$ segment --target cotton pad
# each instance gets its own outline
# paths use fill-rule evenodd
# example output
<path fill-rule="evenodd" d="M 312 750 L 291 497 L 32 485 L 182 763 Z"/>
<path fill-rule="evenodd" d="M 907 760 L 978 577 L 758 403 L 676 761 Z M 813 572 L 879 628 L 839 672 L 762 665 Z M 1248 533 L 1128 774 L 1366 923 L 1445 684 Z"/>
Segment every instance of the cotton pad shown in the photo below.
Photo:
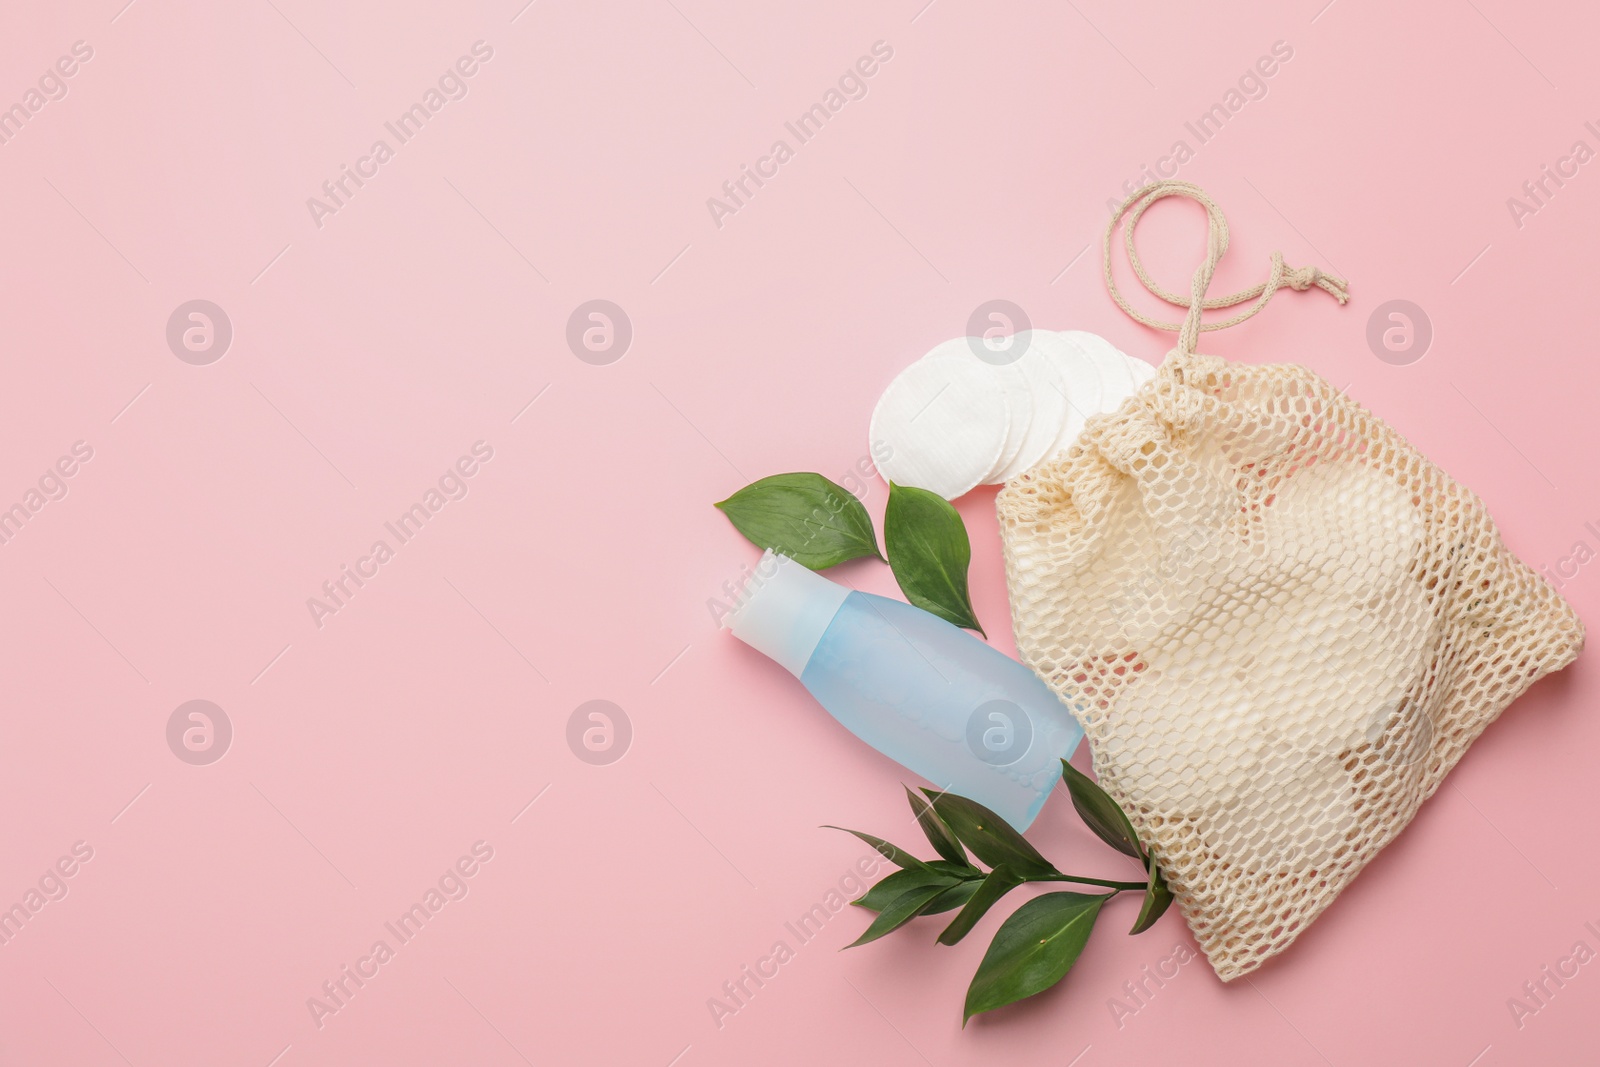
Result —
<path fill-rule="evenodd" d="M 1107 413 L 1116 411 L 1125 399 L 1135 391 L 1135 383 L 1125 356 L 1107 341 L 1097 335 L 1081 331 L 1066 331 L 1061 335 L 1066 339 L 1078 343 L 1093 362 L 1099 374 L 1102 392 L 1098 411 Z"/>
<path fill-rule="evenodd" d="M 1031 395 L 1032 387 L 1029 378 L 1016 363 L 999 365 L 986 364 L 994 375 L 1008 405 L 1008 423 L 1006 437 L 1001 454 L 982 480 L 982 484 L 999 484 L 1001 472 L 1014 463 L 1022 452 L 1036 418 Z M 965 344 L 974 339 L 968 338 L 959 342 Z M 945 347 L 941 345 L 935 352 Z"/>
<path fill-rule="evenodd" d="M 1087 332 L 1033 330 L 1018 359 L 997 365 L 980 357 L 977 338 L 958 338 L 940 344 L 899 374 L 878 402 L 869 431 L 872 444 L 888 446 L 892 454 L 878 465 L 885 476 L 898 484 L 921 487 L 953 500 L 979 484 L 1003 484 L 1072 446 L 1091 415 L 1112 412 L 1156 371 L 1148 364 L 1125 355 L 1101 337 Z"/>
<path fill-rule="evenodd" d="M 1003 465 L 988 481 L 995 484 L 1003 483 L 1030 469 L 1053 452 L 1053 446 L 1068 415 L 1067 398 L 1055 362 L 1046 356 L 1042 349 L 1040 331 L 1035 331 L 1033 340 L 1022 357 L 1012 365 L 1025 379 L 1031 411 L 1031 418 L 1020 449 L 1010 462 Z"/>
<path fill-rule="evenodd" d="M 996 368 L 978 359 L 966 346 L 965 338 L 943 344 L 901 372 L 880 397 L 869 426 L 869 443 L 873 456 L 888 453 L 878 463 L 879 471 L 893 483 L 926 489 L 952 500 L 980 484 L 1001 458 L 1011 426 L 1011 407 Z"/>
<path fill-rule="evenodd" d="M 1000 472 L 1014 462 L 1023 449 L 1034 416 L 1030 381 L 1017 362 L 995 363 L 986 358 L 985 352 L 994 352 L 981 337 L 965 337 L 943 342 L 922 357 L 923 362 L 942 359 L 975 360 L 994 377 L 994 385 L 1004 396 L 1008 409 L 1006 434 L 1000 455 L 979 484 L 998 484 Z M 1024 337 L 1022 351 L 1026 353 L 1028 342 Z"/>
<path fill-rule="evenodd" d="M 1127 367 L 1134 384 L 1135 392 L 1146 383 L 1156 377 L 1157 371 L 1155 367 L 1141 359 L 1124 354 L 1124 358 L 1127 362 Z"/>
<path fill-rule="evenodd" d="M 1082 430 L 1088 417 L 1099 412 L 1102 392 L 1099 374 L 1093 361 L 1081 345 L 1056 332 L 1036 331 L 1037 344 L 1042 355 L 1054 365 L 1057 382 L 1066 404 L 1064 416 L 1056 427 L 1055 438 L 1043 458 L 1052 458 L 1075 442 Z"/>
<path fill-rule="evenodd" d="M 1083 345 L 1061 332 L 1037 331 L 1041 352 L 1055 364 L 1069 407 L 1069 414 L 1076 414 L 1080 423 L 1101 409 L 1101 384 L 1099 371 Z"/>

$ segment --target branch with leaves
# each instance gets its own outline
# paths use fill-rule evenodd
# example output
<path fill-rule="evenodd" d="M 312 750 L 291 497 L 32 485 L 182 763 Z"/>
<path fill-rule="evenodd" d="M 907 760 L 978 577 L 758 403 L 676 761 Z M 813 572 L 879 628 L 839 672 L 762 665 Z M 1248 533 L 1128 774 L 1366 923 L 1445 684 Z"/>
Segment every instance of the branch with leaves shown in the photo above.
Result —
<path fill-rule="evenodd" d="M 926 862 L 878 837 L 850 830 L 899 867 L 853 903 L 878 914 L 853 947 L 873 941 L 921 916 L 957 912 L 938 938 L 940 944 L 955 945 L 1010 891 L 1029 882 L 1055 882 L 1108 889 L 1108 893 L 1052 892 L 1027 901 L 1000 926 L 968 990 L 963 1021 L 1038 993 L 1062 980 L 1079 956 L 1104 905 L 1123 892 L 1142 892 L 1143 902 L 1131 933 L 1143 933 L 1165 912 L 1172 898 L 1154 860 L 1141 845 L 1125 813 L 1098 785 L 1063 761 L 1063 775 L 1079 816 L 1106 843 L 1138 861 L 1146 877 L 1139 881 L 1106 880 L 1062 873 L 996 813 L 968 798 L 935 791 L 907 792 L 917 821 L 940 858 Z M 844 488 L 816 473 L 790 473 L 761 478 L 716 505 L 747 539 L 816 571 L 865 556 L 882 559 L 872 521 L 861 501 Z M 958 511 L 938 494 L 892 483 L 883 521 L 886 559 L 907 601 L 956 625 L 982 632 L 968 593 L 969 538 Z"/>
<path fill-rule="evenodd" d="M 884 840 L 859 831 L 848 830 L 900 868 L 875 884 L 853 904 L 878 913 L 867 929 L 849 948 L 872 942 L 920 916 L 958 911 L 936 940 L 951 946 L 961 941 L 1004 895 L 1028 882 L 1060 882 L 1108 889 L 1106 893 L 1052 892 L 1027 901 L 1000 926 L 968 988 L 962 1026 L 973 1016 L 1028 998 L 1062 981 L 1080 955 L 1104 906 L 1122 892 L 1142 892 L 1143 901 L 1130 935 L 1149 930 L 1173 900 L 1153 857 L 1144 849 L 1124 811 L 1094 782 L 1063 760 L 1063 776 L 1078 815 L 1102 841 L 1139 862 L 1146 875 L 1142 881 L 1116 881 L 1062 873 L 998 815 L 970 799 L 939 791 L 906 792 L 919 825 L 940 859 L 925 861 Z"/>

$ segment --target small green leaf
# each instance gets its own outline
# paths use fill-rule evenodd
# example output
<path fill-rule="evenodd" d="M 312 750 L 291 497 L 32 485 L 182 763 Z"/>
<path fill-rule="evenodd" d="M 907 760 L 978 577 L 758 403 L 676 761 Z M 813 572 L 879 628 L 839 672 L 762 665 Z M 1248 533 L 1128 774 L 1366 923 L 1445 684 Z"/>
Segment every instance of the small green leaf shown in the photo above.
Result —
<path fill-rule="evenodd" d="M 853 835 L 872 846 L 881 856 L 900 867 L 928 871 L 933 870 L 928 864 L 896 846 L 884 840 L 863 832 L 827 825 L 822 828 L 836 829 Z"/>
<path fill-rule="evenodd" d="M 960 883 L 959 877 L 928 870 L 911 868 L 894 871 L 869 888 L 865 894 L 851 903 L 855 905 L 874 912 L 880 912 L 899 896 L 913 889 L 937 885 L 941 889 L 950 888 Z"/>
<path fill-rule="evenodd" d="M 1025 878 L 1058 872 L 1036 849 L 1001 817 L 981 804 L 964 797 L 925 789 L 925 793 L 938 813 L 958 838 L 984 863 L 992 868 L 1004 865 Z"/>
<path fill-rule="evenodd" d="M 1133 827 L 1122 809 L 1101 787 L 1063 759 L 1063 775 L 1075 808 L 1082 819 L 1096 835 L 1114 848 L 1136 859 L 1143 860 L 1144 853 Z"/>
<path fill-rule="evenodd" d="M 963 907 L 983 884 L 982 879 L 969 879 L 950 887 L 937 896 L 920 913 L 926 915 L 938 914 Z"/>
<path fill-rule="evenodd" d="M 959 626 L 984 632 L 973 611 L 968 590 L 968 569 L 971 555 L 970 542 L 963 521 L 951 504 L 936 494 L 919 488 L 899 486 L 891 482 L 885 517 L 885 542 L 889 564 L 901 589 L 910 603 Z"/>
<path fill-rule="evenodd" d="M 916 818 L 930 843 L 940 855 L 950 862 L 967 866 L 969 861 L 960 843 L 947 825 L 927 800 L 919 796 L 906 785 L 907 797 Z"/>
<path fill-rule="evenodd" d="M 882 559 L 868 512 L 857 497 L 833 482 L 816 473 L 789 473 L 762 478 L 715 505 L 722 510 L 738 531 L 758 547 L 778 552 L 813 570 L 821 570 L 852 559 L 868 556 Z"/>
<path fill-rule="evenodd" d="M 1145 860 L 1148 873 L 1148 881 L 1146 893 L 1138 916 L 1130 934 L 1136 935 L 1150 928 L 1164 913 L 1172 902 L 1173 897 L 1157 865 L 1153 856 L 1147 854 Z"/>
<path fill-rule="evenodd" d="M 990 872 L 954 920 L 946 927 L 937 940 L 940 944 L 953 945 L 959 942 L 987 912 L 994 905 L 1007 893 L 1023 883 L 1024 879 L 1002 864 Z"/>
<path fill-rule="evenodd" d="M 935 886 L 925 886 L 909 890 L 893 900 L 883 909 L 859 938 L 845 948 L 856 947 L 877 939 L 891 932 L 918 915 L 935 898 L 945 891 L 945 887 Z"/>
<path fill-rule="evenodd" d="M 1027 902 L 1003 923 L 988 949 L 970 985 L 964 1007 L 963 1027 L 973 1015 L 997 1009 L 1038 993 L 1056 984 L 1067 974 L 1085 946 L 1103 902 L 1111 896 L 1058 892 L 1041 896 Z"/>

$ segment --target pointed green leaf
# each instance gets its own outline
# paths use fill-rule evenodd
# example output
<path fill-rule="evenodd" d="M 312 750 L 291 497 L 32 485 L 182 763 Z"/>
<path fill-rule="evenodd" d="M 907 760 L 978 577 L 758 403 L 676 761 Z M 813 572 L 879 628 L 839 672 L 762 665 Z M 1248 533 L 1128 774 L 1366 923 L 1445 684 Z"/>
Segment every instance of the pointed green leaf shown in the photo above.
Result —
<path fill-rule="evenodd" d="M 957 885 L 960 881 L 958 877 L 921 868 L 911 868 L 894 871 L 869 888 L 865 894 L 851 903 L 855 905 L 879 913 L 896 898 L 913 889 L 934 886 L 944 889 Z"/>
<path fill-rule="evenodd" d="M 845 828 L 828 825 L 823 827 L 842 831 L 853 835 L 870 845 L 886 859 L 903 868 L 912 868 L 928 871 L 932 870 L 928 864 L 896 846 L 884 840 L 860 831 L 850 830 Z"/>
<path fill-rule="evenodd" d="M 935 898 L 922 910 L 921 914 L 928 915 L 943 913 L 963 907 L 983 883 L 981 879 L 970 879 L 956 884 L 945 890 Z"/>
<path fill-rule="evenodd" d="M 969 861 L 960 843 L 948 826 L 925 798 L 919 796 L 907 786 L 905 790 L 914 814 L 930 843 L 942 857 L 952 863 L 968 865 Z"/>
<path fill-rule="evenodd" d="M 944 891 L 944 886 L 924 886 L 910 890 L 891 901 L 877 916 L 861 936 L 845 948 L 859 946 L 886 935 L 917 916 L 930 902 Z"/>
<path fill-rule="evenodd" d="M 868 556 L 882 559 L 868 512 L 856 496 L 833 482 L 816 473 L 789 473 L 762 478 L 715 505 L 722 510 L 738 531 L 758 547 L 778 552 L 813 570 L 821 570 L 852 559 Z"/>
<path fill-rule="evenodd" d="M 963 521 L 951 504 L 936 494 L 919 488 L 900 486 L 891 482 L 885 517 L 885 544 L 889 563 L 899 585 L 909 602 L 958 626 L 983 631 L 973 611 L 968 590 L 968 570 L 971 555 L 970 542 Z"/>
<path fill-rule="evenodd" d="M 1173 897 L 1152 855 L 1147 855 L 1145 860 L 1148 873 L 1148 881 L 1146 893 L 1138 916 L 1130 934 L 1139 934 L 1150 928 L 1164 913 L 1172 902 Z"/>
<path fill-rule="evenodd" d="M 1143 860 L 1144 853 L 1132 824 L 1120 807 L 1101 787 L 1063 759 L 1063 775 L 1075 808 L 1082 819 L 1096 835 L 1108 844 L 1133 858 Z"/>
<path fill-rule="evenodd" d="M 965 797 L 924 789 L 936 811 L 959 839 L 983 862 L 993 868 L 1003 864 L 1025 878 L 1056 873 L 1056 869 L 1005 820 L 989 809 Z"/>
<path fill-rule="evenodd" d="M 989 909 L 1011 890 L 1022 884 L 1024 880 L 1009 868 L 1002 865 L 992 870 L 956 917 L 939 936 L 938 942 L 947 945 L 954 945 L 960 941 L 986 913 Z"/>
<path fill-rule="evenodd" d="M 964 1008 L 963 1026 L 973 1015 L 997 1009 L 1043 991 L 1063 979 L 1082 952 L 1103 903 L 1110 895 L 1089 895 L 1067 892 L 1045 894 L 1026 903 L 1002 924 L 970 984 Z"/>

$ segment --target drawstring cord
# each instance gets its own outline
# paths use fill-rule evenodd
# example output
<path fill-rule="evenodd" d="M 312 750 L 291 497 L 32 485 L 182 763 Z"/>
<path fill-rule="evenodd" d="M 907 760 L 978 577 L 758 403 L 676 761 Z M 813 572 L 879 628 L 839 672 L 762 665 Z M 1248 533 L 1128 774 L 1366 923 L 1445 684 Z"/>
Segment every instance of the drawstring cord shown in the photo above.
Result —
<path fill-rule="evenodd" d="M 1226 296 L 1207 299 L 1205 295 L 1217 266 L 1229 245 L 1229 229 L 1221 210 L 1202 189 L 1188 182 L 1164 181 L 1135 192 L 1121 204 L 1107 226 L 1102 243 L 1104 279 L 1112 298 L 1129 316 L 1148 327 L 1179 332 L 1177 350 L 1184 355 L 1194 354 L 1200 332 L 1224 329 L 1238 324 L 1260 312 L 1281 287 L 1302 291 L 1319 287 L 1343 304 L 1348 300 L 1346 281 L 1313 267 L 1290 268 L 1279 252 L 1272 252 L 1270 276 L 1264 283 Z M 1209 222 L 1206 260 L 1195 270 L 1187 298 L 1163 289 L 1146 272 L 1135 247 L 1134 232 L 1142 215 L 1153 203 L 1170 196 L 1183 196 L 1196 201 L 1205 208 Z M 1154 295 L 1172 305 L 1188 309 L 1182 323 L 1154 319 L 1133 308 L 1119 291 L 1111 270 L 1111 249 L 1113 234 L 1125 215 L 1125 245 L 1131 267 L 1142 284 Z M 1254 300 L 1250 306 L 1228 319 L 1203 324 L 1202 311 L 1233 307 Z"/>

